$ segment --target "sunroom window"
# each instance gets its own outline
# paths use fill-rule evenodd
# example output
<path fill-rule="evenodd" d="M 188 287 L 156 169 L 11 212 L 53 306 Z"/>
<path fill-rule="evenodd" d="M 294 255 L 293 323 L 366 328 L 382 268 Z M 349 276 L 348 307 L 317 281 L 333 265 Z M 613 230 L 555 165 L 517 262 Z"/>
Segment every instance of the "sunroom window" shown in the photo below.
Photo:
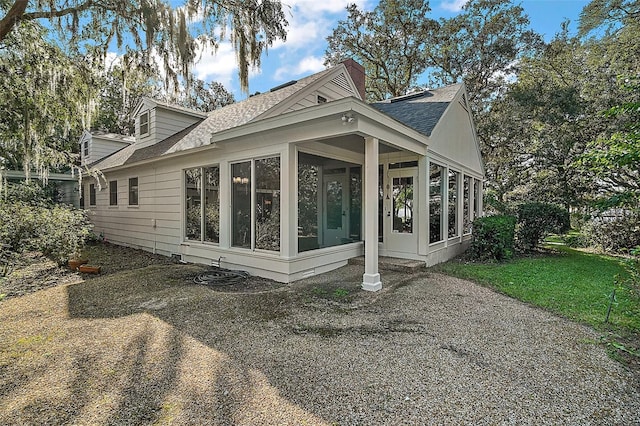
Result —
<path fill-rule="evenodd" d="M 459 172 L 449 169 L 448 174 L 448 236 L 450 239 L 459 235 L 458 224 L 458 203 L 459 197 L 458 193 L 459 185 L 458 181 L 459 179 Z"/>
<path fill-rule="evenodd" d="M 444 168 L 436 163 L 430 163 L 429 170 L 429 243 L 435 243 L 443 240 L 442 226 L 443 222 L 442 196 L 443 192 L 443 178 Z"/>
<path fill-rule="evenodd" d="M 186 223 L 185 236 L 189 240 L 219 243 L 219 167 L 213 166 L 211 167 L 200 167 L 185 170 L 185 225 Z"/>
<path fill-rule="evenodd" d="M 232 184 L 232 245 L 236 247 L 274 251 L 280 251 L 280 157 L 270 157 L 231 164 Z"/>
<path fill-rule="evenodd" d="M 463 233 L 467 234 L 471 233 L 472 229 L 471 212 L 471 207 L 470 203 L 472 196 L 473 178 L 465 175 L 464 180 L 464 187 L 463 191 L 464 196 L 463 203 Z"/>
<path fill-rule="evenodd" d="M 361 241 L 362 195 L 362 170 L 360 165 L 353 164 L 338 160 L 305 153 L 299 153 L 298 160 L 298 252 L 306 251 Z"/>

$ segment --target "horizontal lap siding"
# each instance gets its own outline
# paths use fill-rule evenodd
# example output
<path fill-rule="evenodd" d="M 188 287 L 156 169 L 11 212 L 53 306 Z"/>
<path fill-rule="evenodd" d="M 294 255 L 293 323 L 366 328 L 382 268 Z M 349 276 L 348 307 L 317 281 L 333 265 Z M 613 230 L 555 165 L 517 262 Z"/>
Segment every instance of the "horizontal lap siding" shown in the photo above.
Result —
<path fill-rule="evenodd" d="M 94 232 L 98 234 L 102 233 L 107 240 L 116 243 L 158 252 L 167 255 L 176 252 L 182 238 L 181 219 L 181 209 L 182 189 L 181 171 L 164 167 L 145 167 L 137 170 L 109 173 L 105 176 L 108 181 L 118 180 L 118 206 L 109 206 L 109 185 L 103 185 L 103 190 L 96 193 L 96 206 L 88 206 L 95 227 Z M 131 177 L 138 177 L 138 206 L 128 205 L 129 181 Z M 90 182 L 86 182 L 87 189 Z"/>
<path fill-rule="evenodd" d="M 200 120 L 198 118 L 184 114 L 180 114 L 175 112 L 165 111 L 158 108 L 156 110 L 155 123 L 156 141 L 161 141 L 179 132 Z"/>
<path fill-rule="evenodd" d="M 329 102 L 351 96 L 355 96 L 354 92 L 350 92 L 332 82 L 329 82 L 316 91 L 308 95 L 291 106 L 287 112 L 303 109 L 317 104 L 317 97 L 321 96 L 327 99 L 327 102 Z"/>

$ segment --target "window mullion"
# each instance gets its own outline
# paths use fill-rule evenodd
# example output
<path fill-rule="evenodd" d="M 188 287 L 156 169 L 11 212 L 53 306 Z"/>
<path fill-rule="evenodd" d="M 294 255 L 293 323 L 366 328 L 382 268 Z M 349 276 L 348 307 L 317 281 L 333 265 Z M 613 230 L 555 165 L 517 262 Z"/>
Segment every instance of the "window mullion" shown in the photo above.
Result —
<path fill-rule="evenodd" d="M 201 229 L 200 242 L 204 242 L 205 238 L 205 200 L 204 181 L 205 177 L 204 174 L 204 168 L 200 166 L 200 198 L 201 196 L 200 204 L 201 216 L 200 214 L 201 224 Z"/>
<path fill-rule="evenodd" d="M 255 252 L 256 221 L 256 212 L 255 214 L 256 206 L 256 181 L 255 164 L 255 160 L 251 159 L 250 178 L 251 204 L 251 250 Z"/>

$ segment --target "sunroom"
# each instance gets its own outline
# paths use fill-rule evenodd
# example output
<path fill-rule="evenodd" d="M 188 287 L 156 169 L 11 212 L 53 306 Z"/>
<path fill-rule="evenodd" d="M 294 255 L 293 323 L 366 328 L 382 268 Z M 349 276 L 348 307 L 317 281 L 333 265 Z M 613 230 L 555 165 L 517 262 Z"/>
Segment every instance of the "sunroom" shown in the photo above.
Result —
<path fill-rule="evenodd" d="M 376 291 L 383 284 L 377 267 L 379 255 L 420 260 L 429 265 L 449 259 L 464 250 L 470 238 L 470 222 L 481 213 L 483 168 L 463 85 L 454 85 L 372 104 L 364 103 L 364 69 L 352 60 L 342 64 L 204 115 L 146 98 L 140 102 L 136 124 L 136 142 L 99 160 L 92 167 L 104 174 L 103 186 L 88 176 L 84 191 L 102 187 L 89 204 L 95 229 L 109 241 L 195 262 L 242 270 L 282 282 L 291 282 L 343 266 L 351 258 L 364 256 L 363 288 Z"/>
<path fill-rule="evenodd" d="M 353 97 L 340 100 L 215 134 L 208 148 L 204 147 L 197 157 L 212 159 L 209 163 L 184 169 L 184 239 L 179 252 L 186 261 L 207 262 L 211 260 L 224 267 L 241 269 L 281 281 L 290 282 L 342 266 L 352 257 L 365 256 L 364 289 L 375 290 L 380 289 L 381 281 L 377 265 L 379 255 L 423 260 L 427 263 L 436 263 L 460 252 L 469 238 L 470 222 L 481 210 L 481 173 L 428 152 L 429 138 Z"/>

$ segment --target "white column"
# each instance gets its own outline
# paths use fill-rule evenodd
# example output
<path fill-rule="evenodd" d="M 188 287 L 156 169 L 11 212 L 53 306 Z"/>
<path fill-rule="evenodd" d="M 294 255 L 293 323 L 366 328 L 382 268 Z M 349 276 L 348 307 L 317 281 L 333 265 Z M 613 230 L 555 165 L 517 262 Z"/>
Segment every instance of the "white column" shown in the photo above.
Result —
<path fill-rule="evenodd" d="M 369 291 L 379 291 L 382 287 L 381 277 L 378 271 L 378 173 L 379 151 L 379 142 L 377 138 L 365 137 L 364 185 L 365 239 L 365 270 L 363 276 L 362 289 Z"/>
<path fill-rule="evenodd" d="M 297 223 L 296 219 L 297 213 L 297 173 L 296 148 L 294 144 L 288 144 L 281 152 L 281 255 L 285 258 L 291 258 L 296 256 L 297 252 Z"/>

